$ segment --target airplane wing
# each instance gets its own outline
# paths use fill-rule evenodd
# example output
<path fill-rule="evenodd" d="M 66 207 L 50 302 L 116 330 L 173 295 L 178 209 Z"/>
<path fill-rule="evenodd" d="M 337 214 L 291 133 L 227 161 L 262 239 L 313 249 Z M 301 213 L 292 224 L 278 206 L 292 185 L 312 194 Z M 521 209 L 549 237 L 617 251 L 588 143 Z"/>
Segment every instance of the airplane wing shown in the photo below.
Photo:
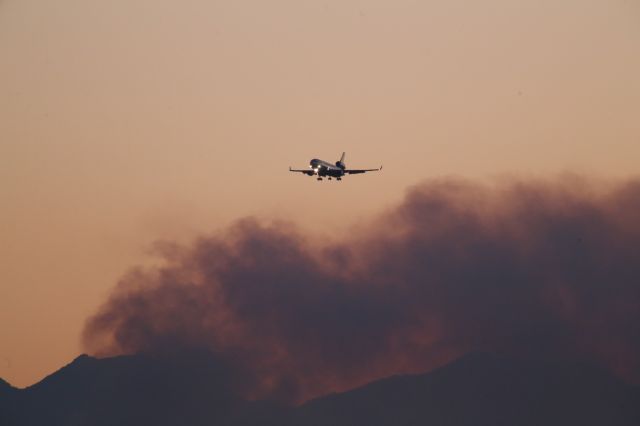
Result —
<path fill-rule="evenodd" d="M 382 165 L 380 168 L 374 169 L 348 169 L 344 170 L 344 173 L 347 174 L 359 174 L 372 171 L 378 171 L 382 170 Z"/>
<path fill-rule="evenodd" d="M 307 169 L 292 169 L 290 166 L 289 171 L 294 172 L 300 172 L 308 175 L 312 175 L 313 174 L 313 170 Z"/>

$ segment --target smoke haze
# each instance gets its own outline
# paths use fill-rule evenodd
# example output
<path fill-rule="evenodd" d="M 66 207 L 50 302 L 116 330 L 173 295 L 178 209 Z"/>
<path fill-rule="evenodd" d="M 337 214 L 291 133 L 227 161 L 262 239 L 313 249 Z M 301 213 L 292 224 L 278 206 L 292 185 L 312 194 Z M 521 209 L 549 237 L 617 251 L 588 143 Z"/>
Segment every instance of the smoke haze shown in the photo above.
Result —
<path fill-rule="evenodd" d="M 163 267 L 134 269 L 123 277 L 108 300 L 86 324 L 83 339 L 86 350 L 99 356 L 141 352 L 164 353 L 186 348 L 207 348 L 227 364 L 238 392 L 250 397 L 300 401 L 332 391 L 344 390 L 392 374 L 428 371 L 472 350 L 491 351 L 545 359 L 570 359 L 597 363 L 631 382 L 640 380 L 640 182 L 633 180 L 614 184 L 572 176 L 552 180 L 517 180 L 496 184 L 457 179 L 432 180 L 411 187 L 402 203 L 346 234 L 321 239 L 286 222 L 265 223 L 249 217 L 214 235 L 203 236 L 188 247 L 164 241 L 155 247 L 164 260 Z M 328 214 L 340 214 L 340 208 L 328 201 L 319 205 Z"/>

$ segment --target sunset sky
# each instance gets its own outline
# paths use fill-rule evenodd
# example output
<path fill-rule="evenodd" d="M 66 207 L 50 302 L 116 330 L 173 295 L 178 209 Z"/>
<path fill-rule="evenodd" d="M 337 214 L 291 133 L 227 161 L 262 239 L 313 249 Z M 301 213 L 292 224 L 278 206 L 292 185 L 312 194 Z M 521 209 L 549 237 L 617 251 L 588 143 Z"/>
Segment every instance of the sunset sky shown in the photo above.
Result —
<path fill-rule="evenodd" d="M 453 0 L 274 0 L 169 1 L 165 0 L 0 0 L 0 376 L 17 387 L 32 384 L 81 353 L 80 336 L 86 320 L 103 302 L 116 282 L 130 267 L 149 261 L 151 243 L 162 238 L 186 242 L 199 234 L 214 232 L 245 216 L 291 220 L 318 235 L 336 235 L 402 201 L 407 188 L 426 179 L 448 176 L 490 180 L 502 176 L 550 176 L 570 172 L 609 179 L 637 176 L 640 162 L 640 3 L 636 0 L 489 0 L 481 2 Z M 348 167 L 385 167 L 381 173 L 347 177 L 341 182 L 323 182 L 287 171 L 289 166 L 306 167 L 311 157 L 335 161 L 344 150 Z"/>

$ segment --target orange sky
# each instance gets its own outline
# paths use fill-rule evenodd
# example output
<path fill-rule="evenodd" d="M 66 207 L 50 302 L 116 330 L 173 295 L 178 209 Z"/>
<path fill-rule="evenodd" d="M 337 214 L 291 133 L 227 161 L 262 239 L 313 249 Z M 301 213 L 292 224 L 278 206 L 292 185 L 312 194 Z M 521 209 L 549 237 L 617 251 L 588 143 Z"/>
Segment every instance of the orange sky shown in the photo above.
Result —
<path fill-rule="evenodd" d="M 56 0 L 0 0 L 0 376 L 19 387 L 33 383 L 78 355 L 82 322 L 97 308 L 124 270 L 145 260 L 149 243 L 159 238 L 184 239 L 219 228 L 240 216 L 255 214 L 267 218 L 290 218 L 321 232 L 337 231 L 400 200 L 407 186 L 426 178 L 445 175 L 484 177 L 505 173 L 544 175 L 570 171 L 611 177 L 637 174 L 640 151 L 640 3 L 630 0 L 415 1 L 403 0 L 277 1 Z M 287 172 L 288 165 L 305 167 L 312 156 L 334 161 L 346 150 L 348 167 L 385 167 L 382 173 L 323 183 Z"/>

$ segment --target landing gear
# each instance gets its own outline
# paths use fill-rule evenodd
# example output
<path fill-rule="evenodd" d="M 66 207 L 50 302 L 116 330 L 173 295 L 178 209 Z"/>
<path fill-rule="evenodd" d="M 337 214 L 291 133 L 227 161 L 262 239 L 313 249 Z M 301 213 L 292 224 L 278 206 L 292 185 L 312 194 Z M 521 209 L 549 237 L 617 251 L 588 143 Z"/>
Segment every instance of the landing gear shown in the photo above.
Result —
<path fill-rule="evenodd" d="M 322 181 L 323 179 L 320 177 L 317 178 L 318 181 Z"/>
<path fill-rule="evenodd" d="M 328 180 L 332 180 L 331 176 L 330 178 L 329 176 Z"/>
<path fill-rule="evenodd" d="M 340 181 L 343 179 L 340 177 L 335 178 L 339 181 Z"/>

